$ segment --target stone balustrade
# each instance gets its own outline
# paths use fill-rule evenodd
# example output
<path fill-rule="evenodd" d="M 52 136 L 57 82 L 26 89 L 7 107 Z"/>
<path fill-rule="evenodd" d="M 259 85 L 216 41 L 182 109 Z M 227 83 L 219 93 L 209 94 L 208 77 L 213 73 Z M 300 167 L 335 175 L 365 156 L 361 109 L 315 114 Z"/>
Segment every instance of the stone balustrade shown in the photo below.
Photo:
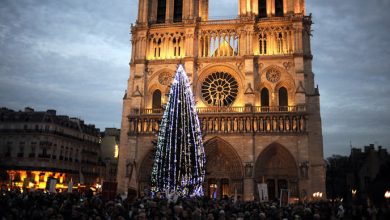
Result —
<path fill-rule="evenodd" d="M 220 108 L 214 107 L 198 108 L 199 119 L 201 126 L 202 132 L 207 134 L 216 133 L 246 133 L 250 132 L 255 133 L 276 133 L 279 135 L 284 133 L 289 134 L 293 133 L 298 134 L 306 132 L 306 127 L 307 115 L 305 110 L 305 106 L 290 106 L 282 107 L 278 106 L 274 107 L 259 107 L 249 106 L 247 107 L 226 107 Z M 154 134 L 158 132 L 160 122 L 162 115 L 163 109 L 143 109 L 141 110 L 133 110 L 132 114 L 129 117 L 129 135 L 148 134 Z"/>

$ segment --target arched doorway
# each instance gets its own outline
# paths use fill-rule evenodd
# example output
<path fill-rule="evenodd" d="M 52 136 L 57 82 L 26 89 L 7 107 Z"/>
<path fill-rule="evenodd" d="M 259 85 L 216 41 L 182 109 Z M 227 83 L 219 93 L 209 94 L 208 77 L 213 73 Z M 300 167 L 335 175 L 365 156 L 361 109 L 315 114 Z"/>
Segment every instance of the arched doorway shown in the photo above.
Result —
<path fill-rule="evenodd" d="M 140 166 L 138 177 L 139 188 L 138 191 L 140 194 L 145 193 L 145 192 L 150 190 L 151 186 L 151 176 L 153 165 L 154 158 L 154 154 L 153 151 L 150 151 L 144 158 L 141 163 Z"/>
<path fill-rule="evenodd" d="M 236 190 L 238 195 L 243 194 L 242 190 L 243 170 L 242 163 L 237 153 L 231 145 L 225 141 L 220 138 L 213 138 L 204 144 L 205 148 L 206 158 L 206 177 L 204 185 L 205 196 L 208 196 L 212 198 L 222 198 L 225 196 L 233 196 Z"/>
<path fill-rule="evenodd" d="M 267 147 L 259 156 L 256 162 L 255 169 L 255 181 L 258 183 L 265 182 L 268 186 L 268 199 L 273 200 L 279 198 L 281 190 L 289 190 L 290 196 L 293 197 L 298 197 L 298 172 L 296 163 L 294 158 L 288 150 L 283 146 L 279 144 L 275 143 Z"/>

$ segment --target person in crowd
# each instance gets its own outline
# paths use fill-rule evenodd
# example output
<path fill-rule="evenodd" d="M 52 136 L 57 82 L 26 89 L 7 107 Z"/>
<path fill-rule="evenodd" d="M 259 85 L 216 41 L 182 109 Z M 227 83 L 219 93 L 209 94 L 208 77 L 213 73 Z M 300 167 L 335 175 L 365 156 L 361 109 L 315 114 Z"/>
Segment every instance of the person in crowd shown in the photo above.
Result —
<path fill-rule="evenodd" d="M 144 197 L 136 199 L 132 201 L 126 199 L 124 200 L 119 196 L 111 201 L 105 201 L 102 196 L 98 194 L 94 195 L 89 191 L 82 193 L 46 193 L 39 191 L 32 192 L 15 190 L 13 191 L 2 191 L 0 198 L 0 220 L 16 219 L 59 220 L 65 219 L 76 220 L 101 220 L 105 219 L 110 220 L 168 220 L 172 219 L 176 220 L 180 219 L 199 220 L 235 220 L 239 219 L 246 220 L 284 219 L 288 220 L 337 219 L 389 219 L 389 204 L 383 204 L 379 209 L 372 206 L 368 206 L 356 205 L 346 209 L 343 204 L 334 204 L 330 202 L 323 201 L 310 203 L 303 203 L 291 204 L 286 207 L 279 207 L 277 203 L 260 203 L 256 201 L 251 201 L 245 202 L 240 200 L 235 202 L 233 199 L 225 198 L 219 200 L 211 199 L 206 197 L 194 198 L 179 198 L 174 201 L 169 199 Z"/>

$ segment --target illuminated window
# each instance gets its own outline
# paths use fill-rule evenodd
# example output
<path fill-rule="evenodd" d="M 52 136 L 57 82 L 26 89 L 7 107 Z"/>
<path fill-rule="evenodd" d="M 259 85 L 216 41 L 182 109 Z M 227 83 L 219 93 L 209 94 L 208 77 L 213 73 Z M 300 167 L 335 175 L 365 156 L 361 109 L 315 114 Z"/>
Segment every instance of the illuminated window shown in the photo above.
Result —
<path fill-rule="evenodd" d="M 260 49 L 259 47 L 260 54 L 264 55 L 267 54 L 267 35 L 265 34 L 261 34 L 260 37 L 259 45 Z"/>
<path fill-rule="evenodd" d="M 161 55 L 161 50 L 162 40 L 160 39 L 156 40 L 156 39 L 153 40 L 154 46 L 154 56 L 155 58 L 159 58 Z"/>
<path fill-rule="evenodd" d="M 116 143 L 114 150 L 114 157 L 117 158 L 119 157 L 119 147 Z"/>
<path fill-rule="evenodd" d="M 180 45 L 181 41 L 180 38 L 176 39 L 175 37 L 173 40 L 174 58 L 175 57 L 180 57 L 181 55 L 181 50 Z"/>
<path fill-rule="evenodd" d="M 283 53 L 283 37 L 282 33 L 279 33 L 277 36 L 277 52 L 279 53 Z"/>
<path fill-rule="evenodd" d="M 224 72 L 216 72 L 211 74 L 203 81 L 202 86 L 202 96 L 205 101 L 210 105 L 217 106 L 230 106 L 235 100 L 238 94 L 238 84 L 235 78 L 229 74 Z"/>

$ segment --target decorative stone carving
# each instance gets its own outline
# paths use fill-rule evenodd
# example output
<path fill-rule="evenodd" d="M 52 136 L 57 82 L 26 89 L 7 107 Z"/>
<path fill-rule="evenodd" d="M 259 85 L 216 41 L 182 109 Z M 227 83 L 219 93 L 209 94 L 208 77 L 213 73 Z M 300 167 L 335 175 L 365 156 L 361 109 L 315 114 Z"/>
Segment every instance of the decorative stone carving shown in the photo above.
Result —
<path fill-rule="evenodd" d="M 253 88 L 252 87 L 251 83 L 248 83 L 247 87 L 244 94 L 253 94 L 254 92 Z"/>
<path fill-rule="evenodd" d="M 167 86 L 171 84 L 172 82 L 173 76 L 174 75 L 168 72 L 162 72 L 164 73 L 160 73 L 158 79 L 160 84 L 163 85 Z"/>
<path fill-rule="evenodd" d="M 243 70 L 244 64 L 243 62 L 236 62 L 237 69 L 238 68 L 241 72 L 242 68 Z"/>
<path fill-rule="evenodd" d="M 149 67 L 147 67 L 146 66 L 145 71 L 149 76 L 153 73 L 153 68 Z"/>
<path fill-rule="evenodd" d="M 259 69 L 263 69 L 264 65 L 265 64 L 261 63 L 259 65 Z"/>
<path fill-rule="evenodd" d="M 203 81 L 202 86 L 202 97 L 207 104 L 215 106 L 230 106 L 235 100 L 237 96 L 238 92 L 238 85 L 237 81 L 234 77 L 227 73 L 223 72 L 217 72 L 211 74 Z"/>
<path fill-rule="evenodd" d="M 302 81 L 299 81 L 299 85 L 296 91 L 296 93 L 305 93 L 305 91 Z"/>
<path fill-rule="evenodd" d="M 143 96 L 138 85 L 136 86 L 136 90 L 133 92 L 132 97 L 142 97 Z"/>
<path fill-rule="evenodd" d="M 308 177 L 308 171 L 310 166 L 308 161 L 304 161 L 300 163 L 299 162 L 299 167 L 301 178 L 306 179 L 308 179 L 309 175 Z"/>
<path fill-rule="evenodd" d="M 281 73 L 276 69 L 269 69 L 266 74 L 266 77 L 269 82 L 275 83 L 279 81 L 281 77 Z"/>
<path fill-rule="evenodd" d="M 284 62 L 283 65 L 287 71 L 288 70 L 293 66 L 293 63 L 291 62 Z"/>

